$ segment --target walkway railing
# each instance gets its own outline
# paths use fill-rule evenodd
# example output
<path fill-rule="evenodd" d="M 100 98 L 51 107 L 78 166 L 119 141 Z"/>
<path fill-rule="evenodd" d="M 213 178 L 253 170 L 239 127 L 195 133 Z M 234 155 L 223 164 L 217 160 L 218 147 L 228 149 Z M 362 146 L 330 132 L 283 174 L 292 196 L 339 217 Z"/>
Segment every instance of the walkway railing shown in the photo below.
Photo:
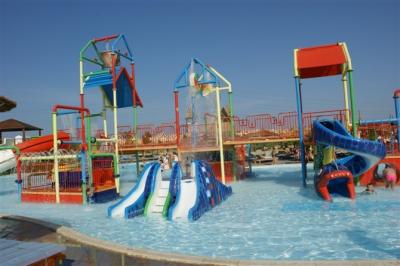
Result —
<path fill-rule="evenodd" d="M 380 122 L 359 125 L 358 129 L 360 133 L 360 137 L 365 139 L 376 140 L 380 141 L 384 143 L 386 147 L 386 151 L 388 155 L 400 155 L 398 147 L 397 135 L 398 129 L 397 123 L 391 122 L 387 122 L 384 121 Z"/>
<path fill-rule="evenodd" d="M 292 140 L 298 138 L 297 116 L 297 112 L 285 112 L 274 116 L 270 114 L 264 114 L 250 115 L 244 118 L 234 117 L 234 133 L 232 138 L 231 126 L 229 117 L 224 117 L 222 122 L 223 140 L 225 142 L 236 143 L 278 141 Z M 136 134 L 130 126 L 123 126 L 119 127 L 119 136 L 120 148 L 123 150 L 134 149 L 138 150 L 145 148 L 176 147 L 176 132 L 174 123 L 167 123 L 159 126 L 151 125 L 139 125 Z M 189 124 L 180 125 L 180 134 L 179 149 L 186 149 L 193 148 L 214 149 L 218 147 L 217 130 L 216 119 L 213 119 L 213 115 L 208 114 L 204 124 Z M 330 110 L 320 112 L 304 113 L 303 118 L 303 122 L 306 139 L 310 139 L 312 127 L 312 120 L 319 119 L 333 118 L 343 122 L 345 125 L 346 110 Z"/>

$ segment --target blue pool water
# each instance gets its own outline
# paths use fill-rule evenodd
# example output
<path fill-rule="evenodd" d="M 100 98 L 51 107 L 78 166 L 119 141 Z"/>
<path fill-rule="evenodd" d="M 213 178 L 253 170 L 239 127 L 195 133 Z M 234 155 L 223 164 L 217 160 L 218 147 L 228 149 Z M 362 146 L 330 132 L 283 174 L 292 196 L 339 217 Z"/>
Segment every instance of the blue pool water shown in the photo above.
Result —
<path fill-rule="evenodd" d="M 0 177 L 0 212 L 28 216 L 70 226 L 79 231 L 94 237 L 132 247 L 185 254 L 237 259 L 327 260 L 336 259 L 400 259 L 400 187 L 395 192 L 381 188 L 377 188 L 377 195 L 358 196 L 355 202 L 341 197 L 335 197 L 333 203 L 324 202 L 316 196 L 312 185 L 302 189 L 299 165 L 272 166 L 254 167 L 255 177 L 232 185 L 234 194 L 219 206 L 203 216 L 196 222 L 171 222 L 156 218 L 112 219 L 106 217 L 106 210 L 111 203 L 85 206 L 38 204 L 18 204 L 16 195 L 15 176 Z M 134 165 L 124 165 L 121 170 L 122 176 L 122 193 L 126 194 L 134 185 Z M 364 189 L 357 186 L 357 193 Z"/>

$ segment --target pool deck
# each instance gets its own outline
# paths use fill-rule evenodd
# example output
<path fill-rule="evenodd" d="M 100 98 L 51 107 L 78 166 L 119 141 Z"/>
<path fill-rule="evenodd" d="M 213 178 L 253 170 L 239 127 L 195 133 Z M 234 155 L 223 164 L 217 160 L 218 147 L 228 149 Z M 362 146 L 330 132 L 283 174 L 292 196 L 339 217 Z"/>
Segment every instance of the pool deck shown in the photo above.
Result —
<path fill-rule="evenodd" d="M 31 218 L 4 214 L 0 214 L 0 238 L 24 241 L 31 241 L 47 243 L 55 243 L 66 247 L 66 262 L 71 263 L 67 265 L 152 265 L 156 266 L 161 265 L 279 265 L 314 266 L 318 265 L 329 266 L 335 266 L 340 265 L 351 266 L 400 265 L 400 260 L 347 260 L 305 261 L 289 260 L 285 261 L 279 260 L 228 260 L 196 256 L 190 256 L 146 250 L 142 249 L 130 248 L 91 237 L 78 232 L 68 227 Z"/>

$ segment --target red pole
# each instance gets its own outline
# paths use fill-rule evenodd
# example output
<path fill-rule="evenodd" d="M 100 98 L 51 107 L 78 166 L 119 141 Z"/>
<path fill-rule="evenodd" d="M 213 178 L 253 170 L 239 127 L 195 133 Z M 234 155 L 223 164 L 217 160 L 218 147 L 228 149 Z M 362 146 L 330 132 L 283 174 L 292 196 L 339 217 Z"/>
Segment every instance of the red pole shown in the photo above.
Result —
<path fill-rule="evenodd" d="M 180 91 L 176 90 L 174 92 L 175 105 L 175 109 L 176 125 L 176 141 L 178 147 L 180 143 L 180 125 L 179 108 L 179 92 Z"/>
<path fill-rule="evenodd" d="M 21 169 L 21 161 L 19 159 L 20 155 L 18 155 L 20 154 L 16 155 L 17 165 L 17 178 L 18 182 L 22 182 Z"/>
<path fill-rule="evenodd" d="M 84 94 L 81 94 L 80 97 L 80 103 L 82 110 L 80 111 L 81 113 L 81 132 L 82 144 L 82 148 L 85 152 L 87 150 L 86 137 L 85 127 L 84 114 L 84 110 L 83 112 L 84 106 Z"/>
<path fill-rule="evenodd" d="M 120 35 L 110 35 L 112 36 L 107 36 L 99 38 L 97 38 L 93 39 L 94 44 L 95 43 L 97 42 L 108 41 L 116 38 Z"/>

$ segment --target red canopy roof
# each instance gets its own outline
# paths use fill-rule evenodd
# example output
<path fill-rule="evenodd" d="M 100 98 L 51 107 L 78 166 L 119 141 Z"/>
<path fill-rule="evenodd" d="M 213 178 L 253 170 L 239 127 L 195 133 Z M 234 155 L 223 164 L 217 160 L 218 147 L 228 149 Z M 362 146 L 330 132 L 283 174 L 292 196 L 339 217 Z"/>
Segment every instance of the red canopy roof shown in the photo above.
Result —
<path fill-rule="evenodd" d="M 334 44 L 319 46 L 298 49 L 295 54 L 296 58 L 295 63 L 295 67 L 298 73 L 297 73 L 300 78 L 310 78 L 328 76 L 342 74 L 343 68 L 345 63 L 347 63 L 347 60 L 345 52 L 345 48 L 342 43 L 337 43 L 339 44 Z"/>

